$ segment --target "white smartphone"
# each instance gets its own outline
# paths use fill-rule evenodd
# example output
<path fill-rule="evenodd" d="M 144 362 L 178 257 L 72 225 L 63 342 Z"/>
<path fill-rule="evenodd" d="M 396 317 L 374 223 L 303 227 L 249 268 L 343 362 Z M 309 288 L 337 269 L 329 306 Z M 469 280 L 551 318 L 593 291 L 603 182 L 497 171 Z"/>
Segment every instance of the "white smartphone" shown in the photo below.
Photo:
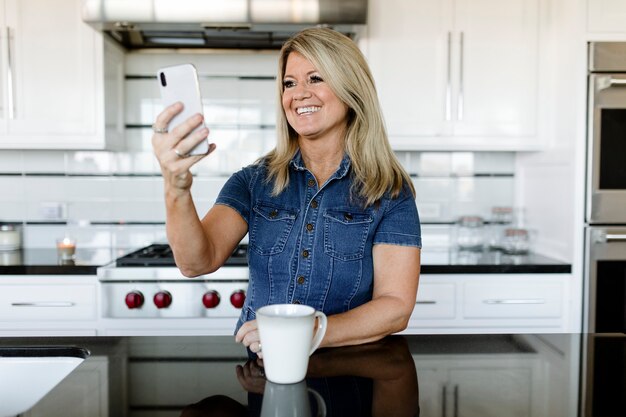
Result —
<path fill-rule="evenodd" d="M 169 131 L 186 120 L 193 115 L 199 113 L 203 114 L 203 108 L 196 68 L 191 64 L 180 64 L 159 69 L 157 76 L 160 88 L 162 100 L 165 107 L 179 101 L 183 103 L 183 110 L 174 117 L 173 117 L 168 126 Z M 191 155 L 207 154 L 209 147 L 208 140 L 203 140 L 187 154 Z M 203 123 L 193 130 L 194 132 L 204 127 Z"/>

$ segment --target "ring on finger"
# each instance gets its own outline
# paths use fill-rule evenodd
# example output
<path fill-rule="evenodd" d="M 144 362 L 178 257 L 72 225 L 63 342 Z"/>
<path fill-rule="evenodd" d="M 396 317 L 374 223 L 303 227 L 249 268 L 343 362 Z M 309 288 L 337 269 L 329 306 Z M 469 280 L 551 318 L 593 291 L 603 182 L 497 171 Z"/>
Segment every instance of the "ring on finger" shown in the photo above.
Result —
<path fill-rule="evenodd" d="M 180 158 L 185 158 L 189 155 L 185 154 L 182 154 L 178 149 L 174 148 L 173 150 L 176 155 Z"/>
<path fill-rule="evenodd" d="M 155 133 L 159 134 L 168 133 L 168 128 L 166 127 L 161 128 L 157 127 L 154 123 L 154 125 L 152 125 L 152 129 Z"/>
<path fill-rule="evenodd" d="M 262 346 L 261 342 L 258 342 L 258 348 L 257 353 L 262 351 Z"/>

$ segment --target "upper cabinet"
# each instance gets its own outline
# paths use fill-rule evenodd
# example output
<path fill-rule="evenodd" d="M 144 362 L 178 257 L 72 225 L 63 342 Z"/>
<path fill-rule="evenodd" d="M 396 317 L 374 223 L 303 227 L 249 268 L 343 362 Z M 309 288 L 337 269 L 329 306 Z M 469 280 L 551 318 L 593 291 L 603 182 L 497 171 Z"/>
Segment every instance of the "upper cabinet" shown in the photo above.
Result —
<path fill-rule="evenodd" d="M 539 6 L 537 0 L 414 0 L 370 0 L 367 35 L 363 45 L 374 75 L 392 145 L 397 149 L 436 149 L 521 150 L 537 148 Z"/>
<path fill-rule="evenodd" d="M 102 149 L 108 145 L 105 139 L 104 87 L 105 79 L 103 57 L 105 46 L 101 35 L 81 21 L 81 0 L 0 0 L 0 147 L 20 149 Z"/>

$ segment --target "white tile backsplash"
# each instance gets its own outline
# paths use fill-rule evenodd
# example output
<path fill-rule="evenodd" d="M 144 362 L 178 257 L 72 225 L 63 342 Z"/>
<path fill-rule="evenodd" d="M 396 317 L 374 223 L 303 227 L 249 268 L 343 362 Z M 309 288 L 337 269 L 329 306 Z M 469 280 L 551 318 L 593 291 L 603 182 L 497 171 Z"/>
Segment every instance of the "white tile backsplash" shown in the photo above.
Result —
<path fill-rule="evenodd" d="M 24 152 L 22 156 L 23 164 L 23 168 L 25 172 L 36 173 L 57 173 L 62 174 L 66 172 L 66 153 L 62 151 L 42 150 L 44 151 L 34 151 Z"/>
<path fill-rule="evenodd" d="M 24 168 L 23 165 L 23 152 L 16 150 L 2 150 L 0 153 L 0 170 L 4 173 L 22 173 Z"/>
<path fill-rule="evenodd" d="M 165 238 L 165 210 L 161 172 L 151 146 L 152 132 L 150 127 L 162 107 L 155 75 L 158 67 L 192 61 L 199 70 L 206 122 L 210 129 L 209 141 L 217 144 L 217 150 L 191 169 L 195 176 L 192 191 L 200 218 L 213 206 L 220 189 L 232 173 L 253 162 L 275 146 L 276 92 L 276 52 L 239 55 L 230 51 L 216 52 L 208 54 L 144 54 L 133 52 L 127 53 L 125 91 L 125 150 L 117 152 L 105 151 L 39 151 L 13 150 L 0 152 L 0 186 L 4 191 L 0 204 L 0 221 L 29 222 L 25 244 L 29 246 L 52 246 L 55 238 L 69 231 L 78 237 L 80 245 L 94 246 L 140 247 Z M 492 206 L 514 206 L 514 182 L 515 154 L 511 152 L 397 152 L 398 158 L 412 176 L 417 193 L 417 204 L 424 227 L 424 246 L 436 247 L 448 245 L 450 225 L 462 214 L 476 214 L 488 218 Z M 32 224 L 57 221 L 69 224 Z"/>
<path fill-rule="evenodd" d="M 112 155 L 108 152 L 93 152 L 78 151 L 74 152 L 66 152 L 66 157 L 67 167 L 66 172 L 69 174 L 93 174 L 108 175 L 112 173 Z"/>

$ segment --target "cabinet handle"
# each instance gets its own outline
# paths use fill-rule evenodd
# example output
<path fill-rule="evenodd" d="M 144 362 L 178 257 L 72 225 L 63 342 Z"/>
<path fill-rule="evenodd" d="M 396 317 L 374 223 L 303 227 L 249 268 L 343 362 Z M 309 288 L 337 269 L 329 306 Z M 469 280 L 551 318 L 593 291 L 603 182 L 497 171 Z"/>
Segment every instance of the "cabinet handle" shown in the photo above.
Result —
<path fill-rule="evenodd" d="M 460 43 L 459 62 L 459 90 L 457 98 L 457 118 L 459 121 L 463 120 L 464 112 L 464 32 L 460 32 L 460 38 L 459 45 Z"/>
<path fill-rule="evenodd" d="M 15 111 L 14 86 L 15 80 L 14 82 L 13 55 L 11 45 L 11 28 L 7 26 L 6 30 L 7 36 L 7 82 L 8 104 L 8 119 L 15 119 Z"/>
<path fill-rule="evenodd" d="M 626 79 L 618 79 L 610 78 L 609 81 L 610 86 L 617 85 L 621 86 L 626 85 Z"/>
<path fill-rule="evenodd" d="M 455 384 L 453 393 L 454 397 L 454 417 L 458 417 L 459 404 L 459 386 Z"/>
<path fill-rule="evenodd" d="M 415 304 L 426 305 L 430 305 L 435 304 L 438 302 L 434 300 L 417 300 Z"/>
<path fill-rule="evenodd" d="M 77 304 L 73 302 L 15 302 L 10 304 L 14 307 L 72 307 Z"/>
<path fill-rule="evenodd" d="M 452 78 L 451 67 L 451 57 L 452 37 L 452 33 L 448 30 L 447 37 L 447 75 L 446 86 L 445 109 L 445 120 L 450 121 L 452 116 L 451 115 L 451 102 L 452 98 L 451 96 L 452 92 L 451 87 Z"/>
<path fill-rule="evenodd" d="M 483 303 L 492 305 L 497 304 L 545 304 L 545 299 L 487 299 L 482 301 Z"/>

